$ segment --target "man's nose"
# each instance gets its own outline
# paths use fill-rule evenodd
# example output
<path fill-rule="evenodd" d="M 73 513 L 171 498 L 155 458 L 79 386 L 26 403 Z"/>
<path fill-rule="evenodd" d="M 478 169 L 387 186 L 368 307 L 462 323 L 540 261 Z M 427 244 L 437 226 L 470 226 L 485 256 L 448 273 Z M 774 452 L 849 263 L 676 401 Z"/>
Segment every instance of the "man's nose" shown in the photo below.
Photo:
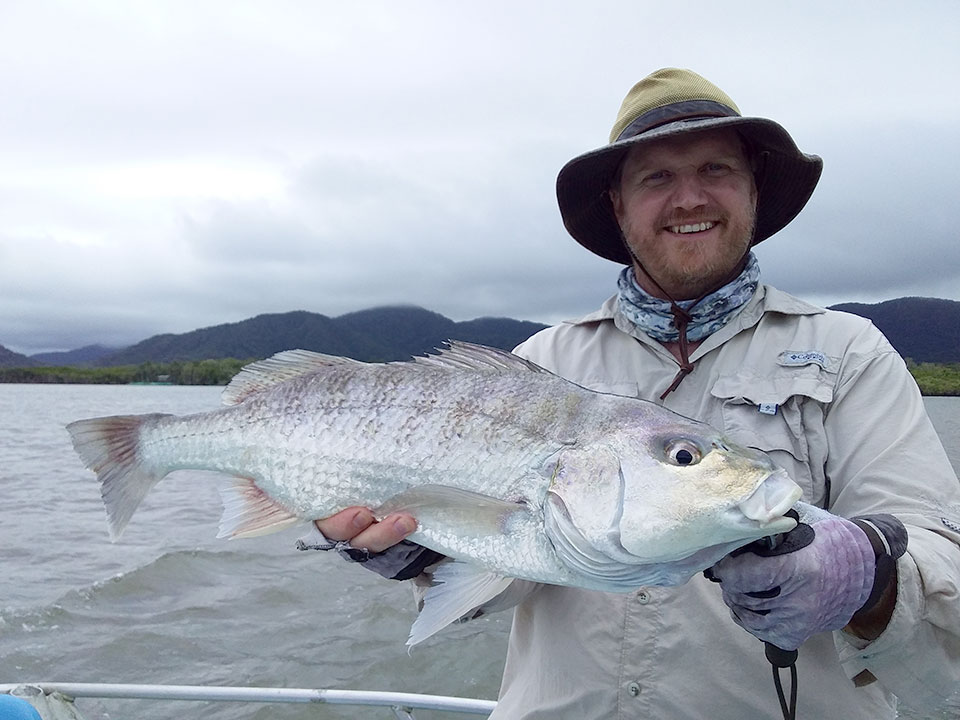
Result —
<path fill-rule="evenodd" d="M 676 175 L 673 191 L 672 201 L 675 207 L 687 209 L 698 207 L 707 203 L 706 190 L 702 179 L 697 172 L 681 172 Z"/>

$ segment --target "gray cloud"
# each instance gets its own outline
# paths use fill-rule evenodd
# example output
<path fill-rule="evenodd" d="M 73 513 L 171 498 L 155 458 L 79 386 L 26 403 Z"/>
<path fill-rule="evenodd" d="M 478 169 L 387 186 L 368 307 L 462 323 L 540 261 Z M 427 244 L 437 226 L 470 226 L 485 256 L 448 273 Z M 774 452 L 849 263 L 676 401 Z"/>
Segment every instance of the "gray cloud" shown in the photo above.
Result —
<path fill-rule="evenodd" d="M 960 61 L 960 6 L 947 2 L 816 2 L 776 9 L 767 2 L 643 4 L 619 0 L 590 5 L 562 0 L 549 7 L 496 1 L 475 6 L 438 2 L 339 4 L 290 2 L 119 4 L 94 5 L 37 1 L 0 10 L 0 156 L 0 344 L 28 353 L 98 342 L 118 344 L 271 312 L 305 309 L 332 315 L 387 303 L 416 303 L 458 319 L 495 314 L 550 322 L 590 311 L 612 292 L 618 268 L 588 254 L 565 234 L 554 202 L 555 173 L 569 157 L 603 144 L 620 100 L 633 81 L 666 64 L 693 67 L 727 90 L 745 113 L 774 117 L 788 128 L 801 147 L 826 159 L 822 184 L 801 217 L 758 249 L 766 280 L 816 302 L 877 301 L 911 293 L 960 299 L 960 244 L 947 216 L 955 203 L 958 99 L 939 79 Z"/>
<path fill-rule="evenodd" d="M 831 298 L 835 301 L 876 301 L 907 294 L 960 298 L 960 241 L 952 216 L 957 175 L 953 159 L 960 156 L 960 140 L 940 118 L 918 119 L 908 126 L 852 127 L 823 139 L 824 176 L 809 206 L 792 225 L 762 249 L 769 278 L 780 286 L 802 295 Z"/>

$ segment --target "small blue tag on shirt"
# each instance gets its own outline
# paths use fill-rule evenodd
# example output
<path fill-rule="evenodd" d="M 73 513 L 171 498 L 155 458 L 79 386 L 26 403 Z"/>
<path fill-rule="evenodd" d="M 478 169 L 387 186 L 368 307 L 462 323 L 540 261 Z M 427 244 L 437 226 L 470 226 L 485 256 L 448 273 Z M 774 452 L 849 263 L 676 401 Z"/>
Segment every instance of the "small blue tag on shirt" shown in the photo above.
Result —
<path fill-rule="evenodd" d="M 948 519 L 945 517 L 941 517 L 941 521 L 945 527 L 955 532 L 960 533 L 960 524 Z"/>
<path fill-rule="evenodd" d="M 758 403 L 758 411 L 763 414 L 770 415 L 776 415 L 778 408 L 778 404 L 774 403 Z"/>

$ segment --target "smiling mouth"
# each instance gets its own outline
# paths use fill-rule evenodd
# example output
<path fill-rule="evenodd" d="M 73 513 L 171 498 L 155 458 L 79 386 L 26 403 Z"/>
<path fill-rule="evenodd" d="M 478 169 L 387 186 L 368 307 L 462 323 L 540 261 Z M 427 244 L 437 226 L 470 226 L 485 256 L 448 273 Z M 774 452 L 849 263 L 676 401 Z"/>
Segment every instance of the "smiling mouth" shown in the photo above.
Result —
<path fill-rule="evenodd" d="M 689 224 L 672 225 L 667 227 L 670 232 L 676 234 L 690 234 L 702 232 L 709 230 L 716 226 L 716 222 L 711 221 Z"/>

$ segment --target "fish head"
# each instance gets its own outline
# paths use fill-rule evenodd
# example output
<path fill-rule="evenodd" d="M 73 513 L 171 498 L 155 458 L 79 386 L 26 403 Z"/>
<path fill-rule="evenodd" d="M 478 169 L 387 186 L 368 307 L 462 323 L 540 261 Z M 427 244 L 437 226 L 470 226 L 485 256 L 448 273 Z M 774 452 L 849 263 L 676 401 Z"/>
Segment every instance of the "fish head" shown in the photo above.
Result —
<path fill-rule="evenodd" d="M 617 430 L 596 442 L 560 452 L 545 506 L 545 528 L 559 556 L 574 569 L 592 578 L 599 589 L 625 589 L 644 584 L 676 585 L 682 583 L 737 548 L 762 537 L 788 532 L 797 523 L 785 514 L 801 496 L 801 489 L 762 452 L 732 444 L 706 425 L 677 416 L 672 422 L 640 425 Z"/>
<path fill-rule="evenodd" d="M 795 527 L 795 520 L 784 515 L 802 495 L 800 487 L 766 455 L 759 451 L 735 445 L 718 436 L 707 438 L 689 434 L 666 434 L 653 440 L 650 456 L 627 450 L 621 460 L 624 483 L 623 513 L 619 524 L 621 545 L 632 557 L 658 563 L 680 560 L 711 547 L 739 547 L 760 538 L 786 532 Z"/>

